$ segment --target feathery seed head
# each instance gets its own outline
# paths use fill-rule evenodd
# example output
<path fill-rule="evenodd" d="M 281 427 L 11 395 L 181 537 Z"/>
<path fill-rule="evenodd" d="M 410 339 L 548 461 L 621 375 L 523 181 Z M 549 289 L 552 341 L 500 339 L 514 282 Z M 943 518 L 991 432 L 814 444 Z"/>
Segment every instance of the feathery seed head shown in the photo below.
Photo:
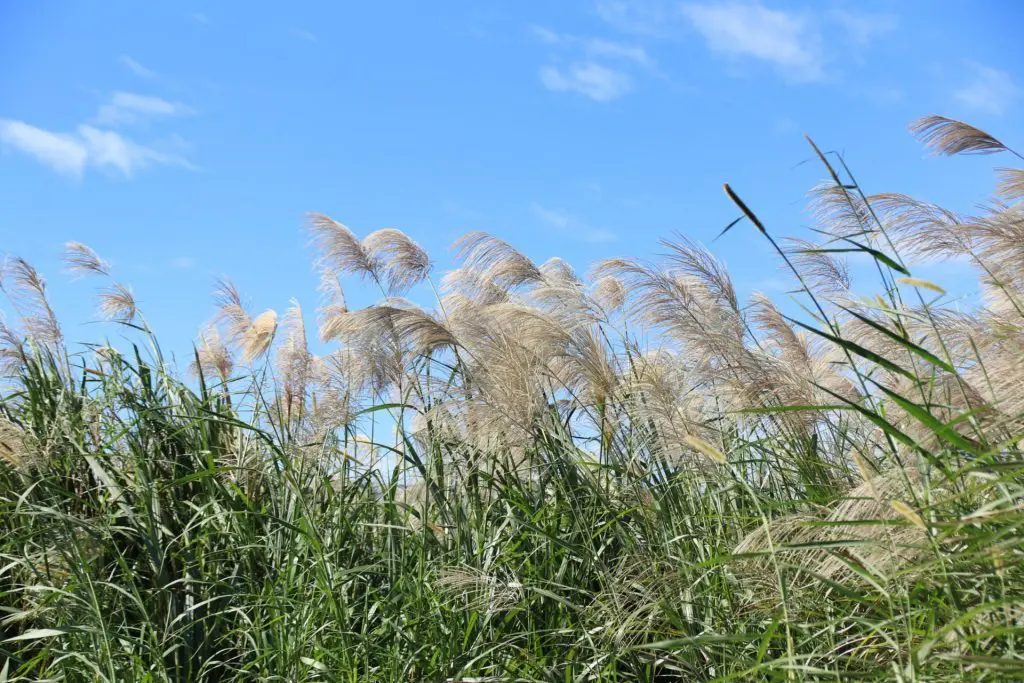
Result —
<path fill-rule="evenodd" d="M 374 269 L 386 283 L 389 294 L 394 295 L 402 294 L 414 285 L 426 279 L 431 268 L 431 264 L 428 254 L 415 242 L 398 229 L 386 228 L 375 231 L 362 240 L 361 246 L 369 261 L 374 264 Z"/>
<path fill-rule="evenodd" d="M 95 274 L 109 276 L 109 265 L 102 259 L 87 245 L 77 242 L 66 242 L 64 259 L 69 271 L 79 276 Z"/>
<path fill-rule="evenodd" d="M 273 309 L 268 309 L 253 319 L 251 324 L 242 336 L 241 347 L 243 359 L 247 362 L 251 362 L 266 352 L 272 343 L 277 326 L 277 314 Z"/>
<path fill-rule="evenodd" d="M 126 286 L 115 282 L 112 286 L 102 291 L 99 296 L 99 310 L 102 317 L 108 320 L 123 322 L 130 322 L 135 318 L 138 312 L 137 303 L 131 290 Z"/>
<path fill-rule="evenodd" d="M 910 124 L 910 130 L 924 144 L 939 155 L 974 154 L 991 154 L 1007 150 L 1002 143 L 987 133 L 975 127 L 957 120 L 935 115 L 930 115 L 916 120 Z"/>

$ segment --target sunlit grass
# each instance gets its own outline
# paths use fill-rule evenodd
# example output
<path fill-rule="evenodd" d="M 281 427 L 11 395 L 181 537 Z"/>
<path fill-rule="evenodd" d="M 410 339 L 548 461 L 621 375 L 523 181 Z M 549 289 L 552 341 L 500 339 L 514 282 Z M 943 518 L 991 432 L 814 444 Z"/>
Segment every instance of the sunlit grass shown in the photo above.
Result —
<path fill-rule="evenodd" d="M 104 279 L 99 310 L 134 334 L 139 346 L 68 348 L 40 276 L 26 261 L 8 260 L 2 282 L 17 323 L 3 327 L 5 387 L 0 424 L 0 681 L 327 680 L 331 681 L 1008 680 L 1024 666 L 1018 644 L 1024 624 L 1024 464 L 1019 447 L 1024 413 L 1024 225 L 1017 169 L 1002 172 L 997 203 L 975 216 L 963 216 L 901 195 L 865 195 L 840 159 L 815 148 L 829 180 L 813 193 L 818 241 L 784 241 L 727 185 L 741 220 L 726 230 L 769 241 L 792 277 L 802 314 L 760 295 L 740 303 L 727 271 L 707 250 L 681 239 L 667 242 L 661 262 L 608 259 L 584 279 L 557 258 L 537 266 L 501 239 L 475 232 L 459 241 L 460 268 L 438 279 L 421 247 L 395 229 L 360 238 L 326 216 L 311 219 L 325 281 L 318 328 L 328 353 L 311 353 L 302 308 L 253 315 L 230 281 L 216 287 L 219 315 L 200 332 L 189 377 L 171 371 L 129 288 L 85 245 L 68 244 L 68 263 L 76 272 Z M 962 258 L 975 264 L 986 299 L 975 311 L 953 308 L 941 284 L 915 277 L 909 264 L 921 259 Z M 916 125 L 926 141 L 942 153 L 1014 153 L 990 135 L 961 123 L 932 116 Z M 341 290 L 343 277 L 363 278 L 384 297 L 377 306 L 350 312 Z M 878 277 L 870 298 L 853 294 L 845 257 L 870 263 Z M 431 310 L 399 298 L 415 286 L 435 292 Z"/>

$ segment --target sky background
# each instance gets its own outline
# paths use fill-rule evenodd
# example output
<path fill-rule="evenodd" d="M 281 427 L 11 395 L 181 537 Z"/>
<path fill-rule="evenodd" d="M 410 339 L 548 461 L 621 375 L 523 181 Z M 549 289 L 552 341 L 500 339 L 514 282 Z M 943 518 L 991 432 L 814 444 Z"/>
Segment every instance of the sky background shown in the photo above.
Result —
<path fill-rule="evenodd" d="M 1020 45 L 1024 2 L 622 2 L 263 3 L 0 2 L 0 252 L 23 256 L 44 272 L 70 341 L 95 341 L 93 283 L 69 278 L 60 262 L 61 244 L 72 239 L 87 243 L 113 264 L 116 277 L 130 284 L 162 342 L 181 357 L 214 309 L 209 294 L 216 276 L 230 275 L 256 312 L 270 306 L 282 313 L 296 296 L 312 322 L 317 280 L 303 215 L 323 211 L 361 235 L 381 227 L 399 227 L 429 250 L 442 273 L 451 263 L 450 243 L 468 230 L 484 230 L 504 238 L 539 262 L 560 255 L 582 271 L 597 258 L 626 255 L 655 257 L 659 239 L 679 233 L 708 244 L 737 214 L 720 189 L 727 180 L 778 235 L 798 235 L 807 229 L 806 193 L 824 174 L 801 136 L 809 133 L 824 149 L 841 150 L 867 191 L 901 191 L 967 211 L 986 198 L 993 184 L 992 168 L 1012 161 L 992 157 L 932 158 L 907 134 L 906 123 L 929 112 L 965 119 L 1018 147 L 1024 146 L 1024 49 Z M 713 244 L 744 294 L 756 289 L 783 298 L 788 284 L 767 246 L 745 225 Z M 956 264 L 919 272 L 949 284 L 968 272 Z M 373 295 L 353 282 L 345 288 L 355 305 L 372 303 Z"/>

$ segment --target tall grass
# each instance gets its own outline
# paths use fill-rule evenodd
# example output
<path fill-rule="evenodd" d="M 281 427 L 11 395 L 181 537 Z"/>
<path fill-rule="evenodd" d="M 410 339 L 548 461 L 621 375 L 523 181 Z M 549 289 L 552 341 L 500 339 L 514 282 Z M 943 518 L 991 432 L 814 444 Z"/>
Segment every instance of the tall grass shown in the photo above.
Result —
<path fill-rule="evenodd" d="M 68 245 L 69 267 L 105 281 L 100 311 L 131 329 L 139 346 L 67 348 L 41 276 L 25 261 L 9 259 L 2 282 L 18 320 L 3 328 L 6 388 L 0 414 L 0 679 L 73 681 L 312 680 L 348 681 L 1005 680 L 1022 672 L 1024 476 L 1020 447 L 1024 406 L 1024 171 L 1004 170 L 991 207 L 968 217 L 899 194 L 866 195 L 840 158 L 814 149 L 829 179 L 812 193 L 818 243 L 782 239 L 727 185 L 742 220 L 729 227 L 768 240 L 791 275 L 803 313 L 790 315 L 764 295 L 741 305 L 727 271 L 708 251 L 682 238 L 666 242 L 662 261 L 608 260 L 583 279 L 557 258 L 538 266 L 496 237 L 475 232 L 459 240 L 460 267 L 436 281 L 428 255 L 400 231 L 382 230 L 361 239 L 326 216 L 311 218 L 325 280 L 318 332 L 332 350 L 319 358 L 309 351 L 302 309 L 253 315 L 230 281 L 217 285 L 218 316 L 198 336 L 191 378 L 170 370 L 131 293 L 88 246 Z M 939 285 L 912 276 L 910 259 L 969 259 L 977 268 L 985 300 L 972 310 L 956 309 Z M 916 129 L 939 153 L 1014 153 L 988 134 L 956 121 L 930 116 Z M 351 312 L 341 291 L 342 277 L 362 278 L 381 291 L 381 304 Z M 869 264 L 878 276 L 876 297 L 853 294 L 845 257 Z M 415 286 L 437 293 L 434 311 L 398 298 Z"/>

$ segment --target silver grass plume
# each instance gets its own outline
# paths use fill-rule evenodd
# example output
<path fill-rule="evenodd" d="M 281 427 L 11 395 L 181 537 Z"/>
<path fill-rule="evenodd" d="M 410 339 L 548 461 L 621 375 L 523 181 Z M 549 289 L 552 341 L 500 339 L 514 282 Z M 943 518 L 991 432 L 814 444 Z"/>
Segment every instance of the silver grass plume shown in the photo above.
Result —
<path fill-rule="evenodd" d="M 493 574 L 467 566 L 446 568 L 433 583 L 451 600 L 463 601 L 470 609 L 490 613 L 506 611 L 516 606 L 523 599 L 524 587 L 514 576 Z"/>
<path fill-rule="evenodd" d="M 885 228 L 895 240 L 900 251 L 911 255 L 923 261 L 943 260 L 957 258 L 970 253 L 972 249 L 970 227 L 965 219 L 953 212 L 936 205 L 896 193 L 885 193 L 871 196 L 870 201 Z"/>
<path fill-rule="evenodd" d="M 833 182 L 827 182 L 817 186 L 810 191 L 809 211 L 814 225 L 823 233 L 839 238 L 856 238 L 872 240 L 878 227 L 872 214 L 871 207 L 859 194 Z"/>
<path fill-rule="evenodd" d="M 363 350 L 367 353 L 387 353 L 391 363 L 401 363 L 395 353 L 402 357 L 406 351 L 416 355 L 425 355 L 440 347 L 455 347 L 458 343 L 450 329 L 429 313 L 404 300 L 392 298 L 378 305 L 351 312 L 336 320 L 329 330 L 326 339 L 340 339 L 349 345 Z"/>
<path fill-rule="evenodd" d="M 40 457 L 39 450 L 35 444 L 35 440 L 31 433 L 23 429 L 9 420 L 0 417 L 0 461 L 17 470 L 23 471 L 32 467 Z"/>
<path fill-rule="evenodd" d="M 323 268 L 319 286 L 321 294 L 321 304 L 318 309 L 319 335 L 321 341 L 327 341 L 337 336 L 339 326 L 343 324 L 344 318 L 349 312 L 343 289 L 335 274 Z"/>
<path fill-rule="evenodd" d="M 599 306 L 589 295 L 585 285 L 576 274 L 570 265 L 560 258 L 555 257 L 550 259 L 540 266 L 541 280 L 530 284 L 522 296 L 524 302 L 543 310 L 545 314 L 557 320 L 569 331 L 591 325 L 605 317 Z"/>
<path fill-rule="evenodd" d="M 252 362 L 268 351 L 272 343 L 277 327 L 277 313 L 271 309 L 267 309 L 252 320 L 251 324 L 244 332 L 239 340 L 243 359 L 247 362 Z"/>
<path fill-rule="evenodd" d="M 78 242 L 67 242 L 64 246 L 64 259 L 69 271 L 78 276 L 89 275 L 98 275 L 109 276 L 109 264 L 99 257 L 96 252 L 86 245 Z"/>
<path fill-rule="evenodd" d="M 462 259 L 464 268 L 477 272 L 485 281 L 492 282 L 505 289 L 511 289 L 529 282 L 538 282 L 543 279 L 543 275 L 534 263 L 503 240 L 483 232 L 477 231 L 466 234 L 455 242 L 458 258 Z"/>
<path fill-rule="evenodd" d="M 25 341 L 22 335 L 7 324 L 0 311 L 0 377 L 16 377 L 23 366 L 26 358 L 26 354 L 24 346 Z"/>
<path fill-rule="evenodd" d="M 669 263 L 675 266 L 683 273 L 701 284 L 704 290 L 708 292 L 716 302 L 738 312 L 739 308 L 735 289 L 730 276 L 725 266 L 705 248 L 687 238 L 680 236 L 675 241 L 663 240 L 661 244 L 669 249 L 668 257 Z"/>
<path fill-rule="evenodd" d="M 478 272 L 469 269 L 464 266 L 450 271 L 443 276 L 441 282 L 441 288 L 443 293 L 442 304 L 445 311 L 450 315 L 458 315 L 458 311 L 475 309 L 475 307 L 507 302 L 511 300 L 511 294 L 508 288 L 497 283 L 492 279 Z"/>
<path fill-rule="evenodd" d="M 391 228 L 376 230 L 361 241 L 362 250 L 378 275 L 386 284 L 388 293 L 392 295 L 402 294 L 414 285 L 426 279 L 429 275 L 431 264 L 429 256 L 420 246 L 401 231 Z"/>
<path fill-rule="evenodd" d="M 230 350 L 221 338 L 220 334 L 215 326 L 208 326 L 201 331 L 196 346 L 196 357 L 190 366 L 193 373 L 197 375 L 201 373 L 207 376 L 216 376 L 223 382 L 227 382 L 230 378 L 234 365 L 234 361 Z"/>
<path fill-rule="evenodd" d="M 99 309 L 101 316 L 107 319 L 122 322 L 131 322 L 138 314 L 138 307 L 132 291 L 126 285 L 115 283 L 99 293 Z"/>
<path fill-rule="evenodd" d="M 48 300 L 45 281 L 33 266 L 20 257 L 8 257 L 0 266 L 0 289 L 9 299 L 20 318 L 26 334 L 32 340 L 43 345 L 58 346 L 63 338 L 59 322 Z"/>
<path fill-rule="evenodd" d="M 216 320 L 227 325 L 229 336 L 234 340 L 240 340 L 251 326 L 252 320 L 242 302 L 241 297 L 234 283 L 229 278 L 221 278 L 215 285 L 213 296 L 217 309 Z"/>
<path fill-rule="evenodd" d="M 282 326 L 284 339 L 277 349 L 276 362 L 279 374 L 279 382 L 284 392 L 283 399 L 288 413 L 292 414 L 293 410 L 301 410 L 305 400 L 307 388 L 313 376 L 313 357 L 308 350 L 306 332 L 301 307 L 297 301 L 292 300 L 291 305 L 285 315 Z"/>
<path fill-rule="evenodd" d="M 997 194 L 1005 200 L 1010 201 L 1014 201 L 1024 198 L 1024 169 L 1003 168 L 998 170 L 999 180 L 997 187 Z"/>
<path fill-rule="evenodd" d="M 620 278 L 610 275 L 597 278 L 592 284 L 591 293 L 594 300 L 608 313 L 616 312 L 622 309 L 627 299 L 627 291 Z"/>
<path fill-rule="evenodd" d="M 322 214 L 312 213 L 309 217 L 309 225 L 320 254 L 321 267 L 328 267 L 338 273 L 349 273 L 371 278 L 380 281 L 379 264 L 367 250 L 353 232 L 344 225 Z"/>
<path fill-rule="evenodd" d="M 750 359 L 744 345 L 745 324 L 730 295 L 731 283 L 720 278 L 720 274 L 709 270 L 685 272 L 667 271 L 634 260 L 612 259 L 600 263 L 594 272 L 599 276 L 612 275 L 619 277 L 633 294 L 629 313 L 632 318 L 664 332 L 681 344 L 699 366 L 719 375 L 729 374 L 738 381 L 737 369 Z M 705 277 L 711 288 L 706 287 L 700 277 Z"/>
<path fill-rule="evenodd" d="M 794 238 L 785 238 L 788 245 L 787 254 L 811 290 L 831 295 L 844 294 L 850 289 L 851 283 L 848 266 L 845 261 L 823 251 L 821 246 L 805 240 Z"/>
<path fill-rule="evenodd" d="M 804 570 L 792 576 L 790 591 L 806 591 L 820 585 L 820 579 L 847 582 L 863 581 L 866 575 L 883 585 L 911 567 L 928 552 L 926 532 L 917 524 L 922 518 L 903 501 L 921 499 L 922 477 L 918 469 L 897 467 L 880 474 L 871 476 L 847 493 L 834 508 L 786 516 L 766 522 L 745 537 L 732 551 L 737 555 L 754 555 L 734 566 L 744 577 L 753 580 L 755 592 L 776 594 L 780 588 L 772 570 L 772 553 L 780 557 L 780 561 Z M 914 518 L 914 524 L 894 526 L 893 521 Z M 933 488 L 932 496 L 941 496 L 943 491 Z M 860 567 L 860 571 L 852 570 L 851 565 Z"/>
<path fill-rule="evenodd" d="M 941 155 L 972 154 L 989 154 L 1007 151 L 1007 147 L 988 133 L 958 120 L 936 115 L 929 115 L 916 120 L 910 124 L 910 129 L 915 136 L 935 153 Z"/>
<path fill-rule="evenodd" d="M 99 314 L 103 319 L 121 322 L 129 322 L 135 319 L 138 314 L 137 302 L 131 290 L 128 286 L 115 282 L 99 293 Z M 109 264 L 87 245 L 77 242 L 67 242 L 65 245 L 64 260 L 70 272 L 77 276 L 97 275 L 110 278 L 111 276 Z"/>
<path fill-rule="evenodd" d="M 214 299 L 218 308 L 216 320 L 225 324 L 232 341 L 239 345 L 244 362 L 251 362 L 266 353 L 272 343 L 277 327 L 277 313 L 271 309 L 266 310 L 254 318 L 249 315 L 234 284 L 228 278 L 222 278 L 215 286 Z"/>

